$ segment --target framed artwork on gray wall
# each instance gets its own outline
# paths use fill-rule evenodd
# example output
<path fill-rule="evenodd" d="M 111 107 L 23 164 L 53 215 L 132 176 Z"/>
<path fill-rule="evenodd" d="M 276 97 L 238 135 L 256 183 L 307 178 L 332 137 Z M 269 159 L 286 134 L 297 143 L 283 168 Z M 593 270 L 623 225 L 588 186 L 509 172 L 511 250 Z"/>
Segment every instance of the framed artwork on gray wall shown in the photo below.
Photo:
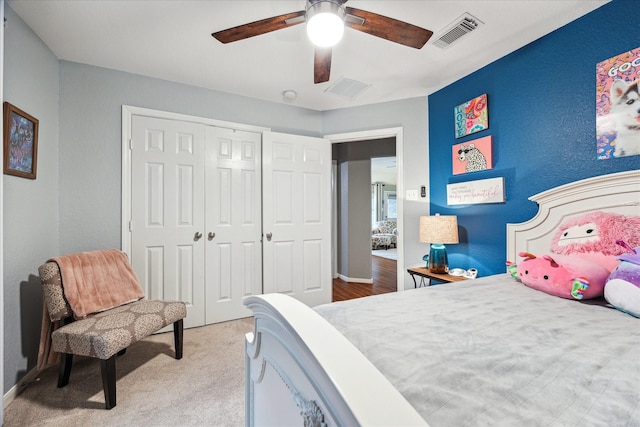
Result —
<path fill-rule="evenodd" d="M 3 106 L 4 128 L 4 157 L 3 168 L 4 174 L 12 175 L 30 179 L 36 179 L 38 136 L 39 120 L 25 112 L 8 102 L 4 102 Z"/>

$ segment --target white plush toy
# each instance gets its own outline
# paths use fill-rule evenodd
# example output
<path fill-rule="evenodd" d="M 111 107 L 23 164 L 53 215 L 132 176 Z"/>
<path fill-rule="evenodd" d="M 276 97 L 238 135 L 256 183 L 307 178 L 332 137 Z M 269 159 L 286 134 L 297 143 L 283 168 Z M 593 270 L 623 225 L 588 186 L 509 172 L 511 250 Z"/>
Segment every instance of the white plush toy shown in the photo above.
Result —
<path fill-rule="evenodd" d="M 604 296 L 607 301 L 616 308 L 627 313 L 640 318 L 640 246 L 634 249 L 630 247 L 624 242 L 619 240 L 617 244 L 627 249 L 628 253 L 619 256 L 620 263 L 611 273 L 605 285 L 604 292 Z"/>

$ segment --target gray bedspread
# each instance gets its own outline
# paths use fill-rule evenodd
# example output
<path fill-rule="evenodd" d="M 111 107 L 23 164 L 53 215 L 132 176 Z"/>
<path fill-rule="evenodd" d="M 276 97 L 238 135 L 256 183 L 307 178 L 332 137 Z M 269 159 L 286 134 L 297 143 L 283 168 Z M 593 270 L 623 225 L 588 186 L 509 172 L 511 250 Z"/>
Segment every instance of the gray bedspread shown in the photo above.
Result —
<path fill-rule="evenodd" d="M 453 426 L 640 426 L 640 320 L 606 306 L 605 302 L 582 302 L 554 297 L 526 287 L 505 274 L 452 284 L 447 284 L 319 306 L 315 309 L 351 341 L 378 368 L 433 427 Z M 366 392 L 366 379 L 362 379 L 362 387 Z"/>

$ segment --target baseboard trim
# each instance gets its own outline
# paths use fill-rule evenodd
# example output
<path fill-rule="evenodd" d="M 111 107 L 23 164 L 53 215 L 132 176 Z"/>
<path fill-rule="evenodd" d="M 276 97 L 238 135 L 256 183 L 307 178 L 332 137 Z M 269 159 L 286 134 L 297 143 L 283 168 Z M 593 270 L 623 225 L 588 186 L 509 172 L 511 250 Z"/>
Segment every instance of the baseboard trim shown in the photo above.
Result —
<path fill-rule="evenodd" d="M 35 368 L 34 368 L 26 374 L 22 379 L 3 395 L 3 407 L 6 411 L 7 406 L 24 390 L 28 384 L 37 380 L 39 371 Z"/>
<path fill-rule="evenodd" d="M 346 282 L 355 283 L 372 284 L 373 280 L 371 279 L 357 278 L 350 278 L 340 274 L 337 276 L 342 280 Z"/>

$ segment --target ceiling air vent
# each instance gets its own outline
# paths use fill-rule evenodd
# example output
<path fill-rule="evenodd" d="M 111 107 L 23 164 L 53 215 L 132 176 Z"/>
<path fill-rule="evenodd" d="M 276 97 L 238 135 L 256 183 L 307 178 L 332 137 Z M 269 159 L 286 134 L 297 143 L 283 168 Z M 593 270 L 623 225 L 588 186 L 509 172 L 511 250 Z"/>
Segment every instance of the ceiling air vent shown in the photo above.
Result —
<path fill-rule="evenodd" d="M 347 78 L 342 77 L 335 82 L 335 83 L 325 90 L 325 92 L 329 93 L 348 99 L 352 100 L 362 92 L 370 86 L 362 82 Z"/>
<path fill-rule="evenodd" d="M 469 14 L 465 13 L 437 34 L 441 34 L 434 40 L 433 45 L 443 49 L 448 47 L 455 42 L 472 31 L 476 30 L 479 26 L 484 24 L 483 22 Z"/>

